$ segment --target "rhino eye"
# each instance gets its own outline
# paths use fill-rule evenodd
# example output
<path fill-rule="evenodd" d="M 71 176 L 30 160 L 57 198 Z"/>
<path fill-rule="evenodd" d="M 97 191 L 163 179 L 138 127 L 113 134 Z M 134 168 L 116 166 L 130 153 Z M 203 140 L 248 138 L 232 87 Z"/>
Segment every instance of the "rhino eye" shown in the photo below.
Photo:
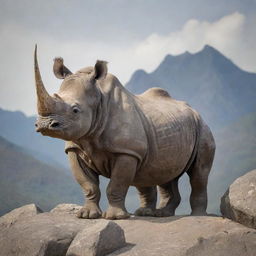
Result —
<path fill-rule="evenodd" d="M 73 107 L 72 111 L 74 112 L 72 113 L 79 113 L 80 111 L 78 107 Z"/>

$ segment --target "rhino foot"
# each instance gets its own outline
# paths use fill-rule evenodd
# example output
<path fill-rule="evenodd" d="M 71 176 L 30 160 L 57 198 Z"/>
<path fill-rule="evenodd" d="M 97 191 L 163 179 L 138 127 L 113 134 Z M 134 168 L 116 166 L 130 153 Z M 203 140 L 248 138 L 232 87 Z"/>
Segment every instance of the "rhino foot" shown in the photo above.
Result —
<path fill-rule="evenodd" d="M 190 215 L 193 216 L 207 216 L 208 215 L 206 211 L 204 210 L 193 210 Z"/>
<path fill-rule="evenodd" d="M 126 219 L 130 217 L 130 214 L 126 211 L 120 208 L 115 207 L 111 207 L 111 205 L 107 210 L 107 211 L 102 214 L 102 217 L 106 219 L 112 219 L 110 220 L 117 219 Z"/>
<path fill-rule="evenodd" d="M 135 211 L 134 215 L 139 216 L 154 216 L 154 210 L 151 208 L 145 207 L 141 207 L 139 208 Z"/>
<path fill-rule="evenodd" d="M 80 209 L 77 214 L 77 217 L 80 218 L 89 219 L 93 219 L 100 218 L 102 214 L 101 210 L 100 209 L 97 205 L 86 205 Z"/>
<path fill-rule="evenodd" d="M 173 216 L 175 215 L 175 211 L 171 210 L 167 208 L 159 208 L 161 209 L 156 209 L 155 212 L 155 217 L 166 217 Z"/>

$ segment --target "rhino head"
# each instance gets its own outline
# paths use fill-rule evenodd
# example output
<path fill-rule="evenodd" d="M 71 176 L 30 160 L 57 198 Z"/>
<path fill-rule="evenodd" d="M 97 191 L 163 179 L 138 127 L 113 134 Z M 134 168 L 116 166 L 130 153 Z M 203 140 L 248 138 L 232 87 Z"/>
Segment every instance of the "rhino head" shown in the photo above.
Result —
<path fill-rule="evenodd" d="M 52 96 L 48 94 L 42 81 L 37 59 L 37 46 L 34 53 L 34 67 L 36 87 L 37 99 L 38 118 L 35 124 L 37 132 L 41 132 L 42 135 L 49 136 L 66 140 L 76 140 L 90 133 L 96 118 L 99 104 L 102 96 L 99 87 L 99 82 L 106 77 L 107 71 L 107 66 L 105 61 L 97 61 L 94 67 L 89 67 L 81 70 L 74 74 L 69 69 L 64 66 L 62 58 L 56 58 L 54 62 L 53 70 L 56 77 L 64 80 L 63 81 L 58 92 Z"/>

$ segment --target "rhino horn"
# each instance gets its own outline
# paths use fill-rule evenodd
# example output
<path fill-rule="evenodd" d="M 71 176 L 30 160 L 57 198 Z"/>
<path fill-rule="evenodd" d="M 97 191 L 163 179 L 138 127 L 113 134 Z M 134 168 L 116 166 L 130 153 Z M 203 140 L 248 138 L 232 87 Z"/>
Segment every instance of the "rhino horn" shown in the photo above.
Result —
<path fill-rule="evenodd" d="M 36 84 L 37 102 L 38 114 L 41 115 L 48 115 L 51 113 L 51 109 L 52 109 L 55 103 L 54 99 L 50 96 L 46 90 L 42 81 L 40 72 L 37 59 L 37 45 L 35 46 L 34 57 L 34 64 L 35 80 Z"/>

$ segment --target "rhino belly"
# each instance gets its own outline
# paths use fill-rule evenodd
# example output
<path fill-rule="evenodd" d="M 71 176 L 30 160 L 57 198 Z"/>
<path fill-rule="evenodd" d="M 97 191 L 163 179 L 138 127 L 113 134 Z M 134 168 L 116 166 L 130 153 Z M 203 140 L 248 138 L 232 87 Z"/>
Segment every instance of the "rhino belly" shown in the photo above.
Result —
<path fill-rule="evenodd" d="M 173 179 L 181 174 L 184 170 L 191 157 L 195 145 L 196 137 L 195 127 L 192 129 L 186 129 L 183 125 L 182 127 L 170 125 L 167 126 L 156 129 L 155 130 L 154 140 L 151 143 L 148 154 L 145 164 L 141 166 L 136 175 L 134 180 L 134 184 L 139 184 L 143 186 L 147 186 L 158 185 L 163 184 Z"/>

